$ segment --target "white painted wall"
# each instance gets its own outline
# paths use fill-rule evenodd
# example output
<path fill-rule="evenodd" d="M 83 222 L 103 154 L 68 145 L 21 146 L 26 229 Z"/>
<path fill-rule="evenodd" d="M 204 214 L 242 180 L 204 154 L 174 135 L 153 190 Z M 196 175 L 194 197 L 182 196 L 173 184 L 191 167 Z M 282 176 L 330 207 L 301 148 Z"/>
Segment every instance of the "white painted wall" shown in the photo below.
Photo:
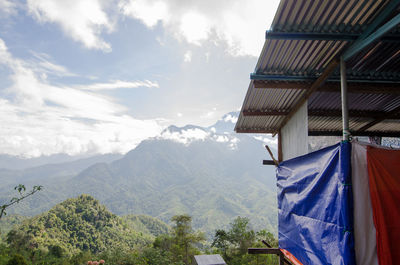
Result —
<path fill-rule="evenodd" d="M 282 156 L 283 160 L 287 160 L 298 156 L 303 155 L 308 153 L 308 122 L 307 101 L 302 106 L 287 123 L 281 130 L 282 152 Z"/>

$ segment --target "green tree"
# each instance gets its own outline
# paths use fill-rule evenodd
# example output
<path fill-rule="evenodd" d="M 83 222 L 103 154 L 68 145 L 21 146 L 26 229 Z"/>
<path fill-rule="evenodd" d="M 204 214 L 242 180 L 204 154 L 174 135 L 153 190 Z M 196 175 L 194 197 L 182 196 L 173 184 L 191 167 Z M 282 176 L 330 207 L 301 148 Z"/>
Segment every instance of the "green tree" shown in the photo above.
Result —
<path fill-rule="evenodd" d="M 40 186 L 34 186 L 31 191 L 30 191 L 26 193 L 26 188 L 24 185 L 20 184 L 13 189 L 16 190 L 18 192 L 18 196 L 11 199 L 10 202 L 2 205 L 0 205 L 0 219 L 4 216 L 2 215 L 6 215 L 6 209 L 13 205 L 14 204 L 18 203 L 24 199 L 30 196 L 39 191 L 44 187 Z"/>
<path fill-rule="evenodd" d="M 168 264 L 172 265 L 173 263 L 173 258 L 170 252 L 166 252 L 156 248 L 145 248 L 142 252 L 142 256 L 144 261 L 146 261 L 146 265 L 153 265 Z"/>
<path fill-rule="evenodd" d="M 212 241 L 211 247 L 215 247 L 220 250 L 221 250 L 223 255 L 224 259 L 227 259 L 227 252 L 230 244 L 230 240 L 228 234 L 225 230 L 221 229 L 217 229 L 219 230 L 216 230 L 213 242 Z"/>
<path fill-rule="evenodd" d="M 249 224 L 249 219 L 245 217 L 241 217 L 239 216 L 230 224 L 231 228 L 228 234 L 229 241 L 235 246 L 239 253 L 238 254 L 242 255 L 246 253 L 247 253 L 247 249 L 253 245 L 255 241 L 256 237 L 255 238 L 255 233 L 251 228 Z"/>
<path fill-rule="evenodd" d="M 28 265 L 28 264 L 24 257 L 23 256 L 19 254 L 15 254 L 7 263 L 6 265 Z"/>
<path fill-rule="evenodd" d="M 173 216 L 171 220 L 175 223 L 173 227 L 173 243 L 172 250 L 176 257 L 182 257 L 185 265 L 191 264 L 190 257 L 199 252 L 198 248 L 195 245 L 205 241 L 205 237 L 203 233 L 194 231 L 191 225 L 192 218 L 188 215 L 179 215 Z"/>
<path fill-rule="evenodd" d="M 263 241 L 273 248 L 277 248 L 278 246 L 278 241 L 271 232 L 269 232 L 266 230 L 261 230 L 257 232 L 256 233 L 256 240 L 257 242 L 261 242 Z M 261 246 L 265 247 L 264 243 L 261 243 L 263 244 L 259 246 Z"/>
<path fill-rule="evenodd" d="M 256 232 L 250 228 L 249 218 L 239 216 L 230 223 L 230 227 L 228 231 L 222 229 L 216 230 L 213 241 L 211 246 L 217 249 L 218 253 L 222 254 L 224 259 L 229 265 L 259 264 L 260 260 L 264 260 L 262 264 L 277 264 L 277 260 L 275 256 L 267 255 L 248 255 L 247 252 L 248 248 L 253 247 L 267 247 L 260 241 L 264 240 L 273 247 L 277 247 L 277 241 L 274 237 L 273 234 L 263 230 Z"/>
<path fill-rule="evenodd" d="M 63 257 L 65 250 L 61 247 L 57 245 L 52 245 L 48 247 L 49 253 L 51 255 L 57 258 L 59 258 Z"/>

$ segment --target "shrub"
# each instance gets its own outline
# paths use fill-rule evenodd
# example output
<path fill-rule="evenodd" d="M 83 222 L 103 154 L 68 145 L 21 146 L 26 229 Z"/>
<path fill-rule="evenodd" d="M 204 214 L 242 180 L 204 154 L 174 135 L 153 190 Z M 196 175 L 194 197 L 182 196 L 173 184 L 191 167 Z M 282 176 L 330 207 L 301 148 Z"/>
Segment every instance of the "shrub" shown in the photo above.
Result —
<path fill-rule="evenodd" d="M 15 254 L 7 263 L 7 265 L 28 265 L 28 264 L 23 256 L 19 254 Z"/>

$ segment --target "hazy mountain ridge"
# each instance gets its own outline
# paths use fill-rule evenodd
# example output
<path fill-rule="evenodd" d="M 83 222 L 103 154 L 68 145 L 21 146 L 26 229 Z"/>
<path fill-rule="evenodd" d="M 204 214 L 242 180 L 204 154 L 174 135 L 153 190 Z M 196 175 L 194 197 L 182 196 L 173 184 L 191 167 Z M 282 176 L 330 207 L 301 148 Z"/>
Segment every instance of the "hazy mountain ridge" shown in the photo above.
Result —
<path fill-rule="evenodd" d="M 96 161 L 100 161 L 109 162 L 113 160 L 121 158 L 123 156 L 120 154 L 112 154 L 94 155 L 90 156 L 86 155 L 82 156 L 72 156 L 65 154 L 59 154 L 48 156 L 44 156 L 33 158 L 27 158 L 2 154 L 0 154 L 0 169 L 17 170 L 22 170 L 34 168 L 39 168 L 43 166 L 59 166 L 63 164 L 71 166 L 75 165 L 84 164 L 90 164 Z"/>
<path fill-rule="evenodd" d="M 38 183 L 44 181 L 48 181 L 49 179 L 66 178 L 72 177 L 93 164 L 103 162 L 111 162 L 122 157 L 120 154 L 106 154 L 104 155 L 98 155 L 81 159 L 74 159 L 74 160 L 61 163 L 51 163 L 33 167 L 19 169 L 14 169 L 13 167 L 27 161 L 28 165 L 35 162 L 28 162 L 32 160 L 37 161 L 44 161 L 52 158 L 46 158 L 40 159 L 36 158 L 30 159 L 25 159 L 14 157 L 14 163 L 10 164 L 10 168 L 0 168 L 0 175 L 3 183 L 0 185 L 0 189 L 8 184 L 11 185 L 15 185 L 19 183 Z M 0 164 L 5 165 L 10 158 L 9 156 L 3 161 L 4 156 L 0 156 Z M 72 157 L 67 156 L 69 160 Z"/>
<path fill-rule="evenodd" d="M 158 137 L 144 141 L 120 159 L 107 163 L 95 163 L 82 170 L 79 174 L 68 176 L 59 174 L 48 177 L 23 179 L 25 184 L 38 184 L 46 186 L 44 190 L 10 212 L 32 215 L 50 209 L 53 205 L 66 199 L 84 193 L 92 195 L 103 203 L 114 213 L 119 215 L 130 214 L 147 214 L 168 222 L 172 215 L 187 213 L 193 216 L 194 226 L 210 232 L 222 225 L 227 225 L 226 220 L 231 220 L 238 215 L 250 217 L 256 228 L 267 228 L 272 231 L 276 231 L 276 201 L 274 168 L 270 166 L 262 166 L 262 159 L 267 157 L 262 140 L 273 141 L 268 137 L 256 138 L 252 135 L 236 134 L 232 132 L 237 113 L 229 113 L 214 125 L 206 128 L 192 125 L 182 127 L 170 126 Z M 0 202 L 9 195 L 10 185 L 0 187 Z"/>

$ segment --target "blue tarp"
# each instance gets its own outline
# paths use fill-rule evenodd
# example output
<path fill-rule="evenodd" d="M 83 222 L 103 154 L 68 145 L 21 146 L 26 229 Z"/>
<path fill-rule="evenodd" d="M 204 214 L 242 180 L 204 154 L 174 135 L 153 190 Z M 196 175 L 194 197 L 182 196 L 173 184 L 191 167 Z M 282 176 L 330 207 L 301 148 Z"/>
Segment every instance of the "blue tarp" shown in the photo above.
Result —
<path fill-rule="evenodd" d="M 355 264 L 354 251 L 354 240 L 352 232 L 352 202 L 350 157 L 351 147 L 350 143 L 345 142 L 299 157 L 282 162 L 279 166 L 277 172 L 279 220 L 279 247 L 290 251 L 302 264 L 337 264 L 350 265 Z"/>

